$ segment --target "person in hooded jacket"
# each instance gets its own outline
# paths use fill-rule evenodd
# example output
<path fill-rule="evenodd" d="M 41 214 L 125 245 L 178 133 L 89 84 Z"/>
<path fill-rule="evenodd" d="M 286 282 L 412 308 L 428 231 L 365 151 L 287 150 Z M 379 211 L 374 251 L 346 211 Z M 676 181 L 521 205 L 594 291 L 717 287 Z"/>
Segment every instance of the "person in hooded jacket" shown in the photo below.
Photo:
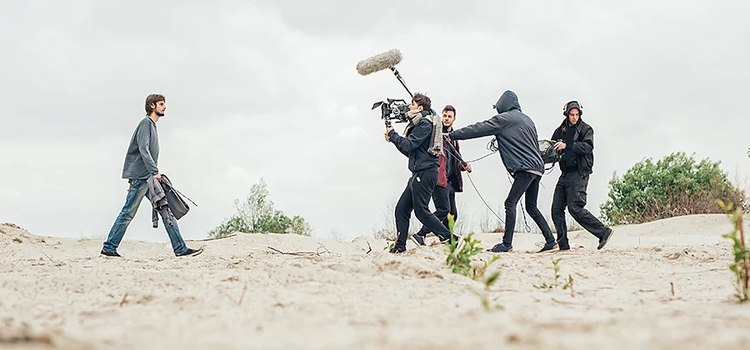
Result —
<path fill-rule="evenodd" d="M 525 195 L 526 210 L 540 229 L 545 239 L 545 244 L 540 252 L 552 250 L 558 247 L 550 228 L 544 217 L 537 207 L 539 184 L 544 171 L 544 164 L 539 151 L 537 130 L 531 118 L 522 113 L 517 96 L 513 91 L 506 90 L 493 107 L 499 113 L 492 118 L 453 131 L 448 134 L 448 138 L 452 140 L 464 140 L 493 135 L 497 140 L 501 158 L 506 169 L 514 179 L 513 183 L 505 203 L 506 216 L 505 221 L 505 230 L 502 241 L 488 251 L 495 252 L 509 252 L 513 250 L 512 241 L 515 228 L 516 216 L 516 208 L 521 196 Z"/>
<path fill-rule="evenodd" d="M 411 120 L 403 138 L 390 126 L 386 127 L 385 140 L 394 144 L 399 151 L 409 158 L 408 167 L 412 174 L 408 181 L 405 189 L 397 203 L 395 210 L 395 218 L 398 237 L 390 253 L 401 253 L 406 251 L 406 241 L 408 237 L 409 223 L 412 211 L 420 222 L 443 242 L 451 239 L 452 235 L 449 230 L 429 209 L 429 202 L 438 181 L 438 169 L 439 163 L 437 154 L 433 154 L 428 150 L 434 138 L 433 133 L 435 126 L 431 112 L 431 100 L 425 95 L 417 93 L 413 97 L 407 117 Z M 442 138 L 438 135 L 437 142 L 442 142 Z"/>
<path fill-rule="evenodd" d="M 552 139 L 557 141 L 555 149 L 562 152 L 562 157 L 559 163 L 562 173 L 555 188 L 552 207 L 552 219 L 556 228 L 558 241 L 560 250 L 570 250 L 567 234 L 567 227 L 565 213 L 566 206 L 574 219 L 585 229 L 599 239 L 598 249 L 602 249 L 611 237 L 614 231 L 603 224 L 595 216 L 585 209 L 589 177 L 593 172 L 593 137 L 594 133 L 593 128 L 582 120 L 583 106 L 577 101 L 571 101 L 565 104 L 563 111 L 565 118 L 560 126 L 553 132 Z"/>

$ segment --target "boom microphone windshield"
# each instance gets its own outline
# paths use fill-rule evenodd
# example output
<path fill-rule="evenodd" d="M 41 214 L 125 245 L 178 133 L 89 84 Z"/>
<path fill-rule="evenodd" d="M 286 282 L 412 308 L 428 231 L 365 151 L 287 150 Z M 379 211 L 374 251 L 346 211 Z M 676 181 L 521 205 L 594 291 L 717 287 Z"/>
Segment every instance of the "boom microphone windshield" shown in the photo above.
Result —
<path fill-rule="evenodd" d="M 357 64 L 356 69 L 360 75 L 365 76 L 378 71 L 392 68 L 396 65 L 401 62 L 402 58 L 400 51 L 396 49 L 392 49 L 392 50 L 385 52 L 361 61 Z"/>

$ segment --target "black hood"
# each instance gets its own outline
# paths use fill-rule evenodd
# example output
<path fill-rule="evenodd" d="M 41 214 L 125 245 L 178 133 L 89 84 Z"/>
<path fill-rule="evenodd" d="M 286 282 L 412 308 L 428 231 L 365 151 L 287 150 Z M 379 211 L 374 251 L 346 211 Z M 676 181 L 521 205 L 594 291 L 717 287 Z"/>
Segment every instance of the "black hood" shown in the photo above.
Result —
<path fill-rule="evenodd" d="M 521 110 L 520 104 L 519 104 L 517 95 L 512 91 L 506 90 L 498 100 L 494 107 L 498 113 L 502 113 L 510 111 L 516 109 Z"/>

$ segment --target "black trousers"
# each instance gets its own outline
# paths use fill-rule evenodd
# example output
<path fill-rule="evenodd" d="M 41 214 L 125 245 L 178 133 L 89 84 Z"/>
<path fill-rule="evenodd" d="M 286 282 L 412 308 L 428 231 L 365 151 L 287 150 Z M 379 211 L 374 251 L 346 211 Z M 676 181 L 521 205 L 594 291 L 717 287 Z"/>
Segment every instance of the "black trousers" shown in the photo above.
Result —
<path fill-rule="evenodd" d="M 567 233 L 567 227 L 565 213 L 566 206 L 572 217 L 585 229 L 595 236 L 600 239 L 607 233 L 609 229 L 591 213 L 584 208 L 587 202 L 587 188 L 589 176 L 581 176 L 576 172 L 570 172 L 561 175 L 555 188 L 552 207 L 552 219 L 557 231 L 558 242 L 561 248 L 568 248 L 569 244 Z"/>
<path fill-rule="evenodd" d="M 436 209 L 433 213 L 443 224 L 446 228 L 450 228 L 447 217 L 449 213 L 454 216 L 454 223 L 457 218 L 457 209 L 455 199 L 455 191 L 449 181 L 446 187 L 436 186 L 432 195 L 432 199 Z M 416 234 L 424 236 L 431 232 L 427 226 L 423 225 L 421 229 Z"/>
<path fill-rule="evenodd" d="M 439 237 L 444 238 L 449 237 L 450 233 L 448 229 L 433 213 L 429 211 L 429 201 L 437 184 L 438 170 L 437 168 L 428 169 L 413 173 L 408 182 L 406 188 L 402 194 L 396 206 L 395 211 L 396 227 L 398 232 L 398 236 L 395 245 L 398 247 L 405 247 L 408 236 L 409 224 L 412 211 L 414 211 L 416 217 L 425 227 Z"/>
<path fill-rule="evenodd" d="M 506 217 L 505 222 L 505 232 L 503 238 L 503 243 L 507 245 L 512 245 L 512 241 L 515 228 L 516 216 L 516 207 L 522 195 L 525 195 L 525 209 L 542 232 L 547 244 L 555 240 L 548 224 L 537 206 L 539 187 L 541 176 L 526 172 L 517 172 L 514 177 L 514 181 L 508 196 L 505 202 Z"/>

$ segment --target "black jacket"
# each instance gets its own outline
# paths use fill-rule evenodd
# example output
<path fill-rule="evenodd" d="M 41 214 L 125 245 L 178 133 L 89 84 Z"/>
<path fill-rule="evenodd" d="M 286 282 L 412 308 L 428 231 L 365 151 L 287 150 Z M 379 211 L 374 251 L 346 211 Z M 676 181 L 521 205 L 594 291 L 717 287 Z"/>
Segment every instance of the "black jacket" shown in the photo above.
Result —
<path fill-rule="evenodd" d="M 537 130 L 532 120 L 522 112 L 516 94 L 508 89 L 500 98 L 494 106 L 499 114 L 487 120 L 455 130 L 448 135 L 452 140 L 461 140 L 477 138 L 485 136 L 494 135 L 498 142 L 500 156 L 508 172 L 512 174 L 521 171 L 532 171 L 544 173 L 544 165 L 539 151 Z"/>
<path fill-rule="evenodd" d="M 580 118 L 576 126 L 572 144 L 566 144 L 566 147 L 563 151 L 563 158 L 560 162 L 560 169 L 564 172 L 564 163 L 567 157 L 576 157 L 577 169 L 581 176 L 586 176 L 592 174 L 594 161 L 593 152 L 594 145 L 593 138 L 594 133 L 593 128 Z M 552 136 L 552 140 L 561 140 L 564 132 L 568 126 L 567 117 L 558 128 L 554 132 Z"/>
<path fill-rule="evenodd" d="M 425 116 L 429 115 L 429 112 L 423 111 L 422 113 L 423 117 L 417 123 L 406 137 L 402 137 L 393 129 L 388 135 L 389 139 L 401 153 L 405 155 L 409 158 L 408 167 L 411 172 L 415 173 L 426 169 L 433 168 L 437 170 L 438 166 L 438 156 L 427 152 L 430 145 L 433 128 L 433 123 L 431 119 Z"/>

